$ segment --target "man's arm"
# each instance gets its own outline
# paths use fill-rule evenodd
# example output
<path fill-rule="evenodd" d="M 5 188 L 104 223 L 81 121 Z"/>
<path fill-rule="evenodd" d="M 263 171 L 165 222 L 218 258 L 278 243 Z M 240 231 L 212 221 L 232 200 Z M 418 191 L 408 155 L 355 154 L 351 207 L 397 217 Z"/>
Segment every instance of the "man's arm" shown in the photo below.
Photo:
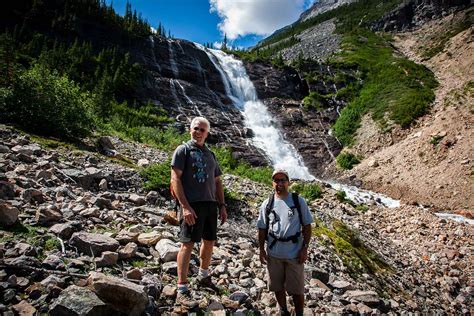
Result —
<path fill-rule="evenodd" d="M 194 225 L 197 217 L 195 212 L 188 202 L 184 192 L 183 186 L 181 180 L 181 178 L 183 171 L 175 167 L 172 167 L 171 172 L 171 183 L 173 190 L 176 194 L 177 198 L 183 209 L 183 218 L 186 224 L 190 225 Z"/>
<path fill-rule="evenodd" d="M 302 247 L 299 252 L 298 257 L 298 261 L 300 264 L 305 262 L 307 258 L 309 244 L 310 242 L 312 232 L 311 229 L 311 224 L 308 224 L 303 226 L 302 231 L 303 239 L 303 243 Z"/>
<path fill-rule="evenodd" d="M 258 232 L 258 238 L 259 250 L 259 254 L 260 260 L 262 264 L 266 264 L 267 260 L 267 254 L 265 248 L 265 243 L 267 235 L 267 229 L 260 229 L 259 227 Z"/>
<path fill-rule="evenodd" d="M 225 202 L 224 191 L 222 181 L 219 175 L 215 177 L 216 189 L 216 195 L 219 206 L 219 217 L 221 221 L 221 225 L 225 223 L 227 219 L 227 212 Z"/>

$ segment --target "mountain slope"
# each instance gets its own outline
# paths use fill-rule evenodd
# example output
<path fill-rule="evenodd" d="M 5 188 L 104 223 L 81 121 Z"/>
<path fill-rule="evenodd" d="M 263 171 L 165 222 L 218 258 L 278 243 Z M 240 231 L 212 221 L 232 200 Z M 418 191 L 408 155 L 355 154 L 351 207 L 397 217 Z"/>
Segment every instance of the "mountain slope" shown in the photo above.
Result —
<path fill-rule="evenodd" d="M 373 128 L 370 118 L 366 118 L 360 129 L 354 150 L 366 158 L 351 173 L 361 179 L 366 187 L 379 190 L 407 202 L 412 202 L 455 210 L 474 210 L 473 160 L 474 154 L 474 133 L 473 100 L 474 61 L 472 56 L 474 49 L 472 26 L 445 40 L 444 49 L 428 59 L 425 54 L 441 43 L 439 38 L 448 34 L 465 19 L 472 19 L 472 10 L 452 14 L 440 20 L 431 21 L 415 31 L 402 33 L 396 35 L 394 44 L 401 53 L 414 60 L 423 63 L 434 72 L 440 85 L 436 92 L 436 98 L 432 111 L 418 122 L 415 127 L 407 131 L 395 130 L 387 137 Z M 390 137 L 395 144 L 391 145 L 386 141 Z M 387 147 L 380 150 L 375 147 Z M 380 138 L 380 142 L 372 141 Z"/>

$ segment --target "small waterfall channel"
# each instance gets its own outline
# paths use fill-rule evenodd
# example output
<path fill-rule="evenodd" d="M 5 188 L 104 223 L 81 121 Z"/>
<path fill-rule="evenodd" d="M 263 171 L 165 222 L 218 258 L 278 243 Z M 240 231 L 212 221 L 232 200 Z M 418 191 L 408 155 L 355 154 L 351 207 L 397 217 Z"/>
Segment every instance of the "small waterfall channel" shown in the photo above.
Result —
<path fill-rule="evenodd" d="M 366 203 L 372 201 L 390 207 L 398 207 L 400 202 L 380 194 L 362 190 L 356 187 L 330 182 L 321 181 L 312 175 L 304 164 L 302 157 L 298 154 L 294 146 L 287 142 L 274 123 L 274 120 L 264 104 L 258 99 L 255 87 L 247 74 L 243 63 L 232 56 L 226 54 L 219 50 L 208 49 L 199 44 L 195 43 L 196 47 L 205 51 L 218 70 L 221 74 L 228 97 L 233 101 L 235 107 L 239 109 L 244 117 L 244 124 L 254 132 L 254 136 L 252 140 L 254 146 L 263 150 L 269 158 L 274 168 L 282 168 L 288 171 L 291 178 L 306 180 L 316 180 L 330 184 L 335 189 L 344 191 L 347 197 L 356 203 Z"/>

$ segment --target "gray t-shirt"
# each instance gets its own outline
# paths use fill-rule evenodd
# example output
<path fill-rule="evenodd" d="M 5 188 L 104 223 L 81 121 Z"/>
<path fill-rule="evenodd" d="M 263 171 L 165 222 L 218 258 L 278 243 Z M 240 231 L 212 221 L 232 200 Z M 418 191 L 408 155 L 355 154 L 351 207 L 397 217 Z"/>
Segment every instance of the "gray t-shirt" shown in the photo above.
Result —
<path fill-rule="evenodd" d="M 222 173 L 212 152 L 206 146 L 198 147 L 192 139 L 185 144 L 178 146 L 173 155 L 171 163 L 171 166 L 183 171 L 181 179 L 185 195 L 189 203 L 203 201 L 217 201 L 216 194 L 216 186 L 215 177 L 220 176 Z"/>
<path fill-rule="evenodd" d="M 279 238 L 287 238 L 293 236 L 302 229 L 300 220 L 298 217 L 298 212 L 293 202 L 292 194 L 290 192 L 287 197 L 283 199 L 281 199 L 275 196 L 274 201 L 273 209 L 275 213 L 271 212 L 269 216 L 269 231 Z M 267 245 L 267 254 L 273 257 L 285 259 L 292 259 L 297 258 L 298 253 L 302 246 L 303 238 L 302 234 L 301 234 L 296 244 L 291 241 L 283 242 L 278 240 L 270 250 L 269 247 L 273 240 L 272 236 L 268 236 Z M 313 222 L 312 216 L 304 199 L 299 195 L 299 200 L 301 211 L 303 225 L 307 225 Z M 261 205 L 257 226 L 260 229 L 266 229 L 266 223 L 265 210 L 268 203 L 268 197 Z"/>

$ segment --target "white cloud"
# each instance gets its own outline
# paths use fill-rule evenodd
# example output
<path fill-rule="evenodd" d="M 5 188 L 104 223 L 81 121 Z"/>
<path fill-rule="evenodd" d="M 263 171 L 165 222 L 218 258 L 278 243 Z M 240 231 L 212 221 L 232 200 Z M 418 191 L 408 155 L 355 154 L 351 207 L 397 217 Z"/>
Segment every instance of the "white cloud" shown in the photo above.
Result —
<path fill-rule="evenodd" d="M 244 36 L 249 34 L 264 35 L 269 35 L 278 29 L 296 21 L 300 14 L 315 0 L 209 0 L 211 8 L 211 12 L 217 12 L 222 21 L 218 25 L 221 32 L 227 34 L 228 40 L 233 40 L 240 36 Z"/>

